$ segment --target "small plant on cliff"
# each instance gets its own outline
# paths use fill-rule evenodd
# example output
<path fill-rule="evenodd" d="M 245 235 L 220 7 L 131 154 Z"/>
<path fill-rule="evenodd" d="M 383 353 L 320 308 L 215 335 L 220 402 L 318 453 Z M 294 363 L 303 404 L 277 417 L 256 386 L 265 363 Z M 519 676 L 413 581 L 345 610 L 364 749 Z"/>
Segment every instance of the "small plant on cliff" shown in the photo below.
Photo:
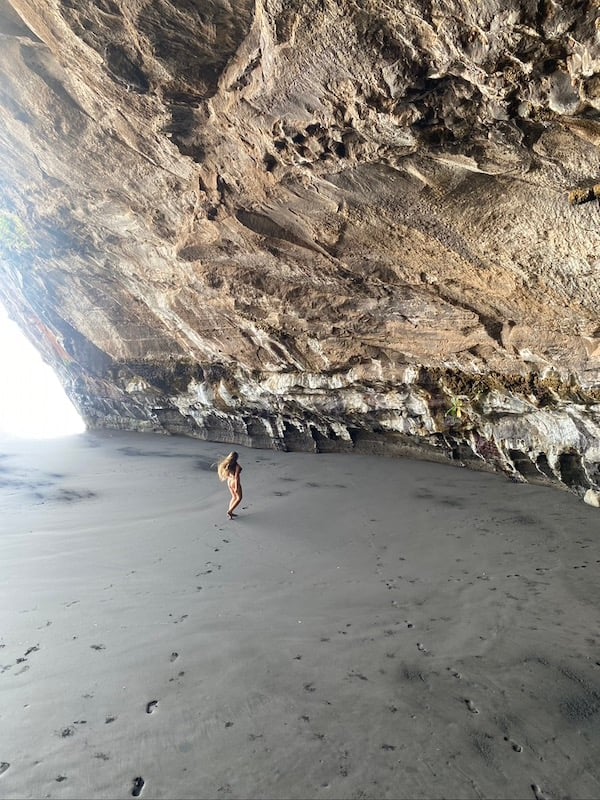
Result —
<path fill-rule="evenodd" d="M 31 242 L 26 227 L 18 217 L 10 212 L 0 211 L 0 252 L 15 254 L 20 254 L 31 248 Z"/>
<path fill-rule="evenodd" d="M 452 395 L 450 399 L 451 404 L 449 409 L 446 412 L 446 416 L 451 416 L 457 419 L 461 419 L 465 414 L 466 411 L 465 407 L 465 403 L 469 399 L 464 395 Z"/>

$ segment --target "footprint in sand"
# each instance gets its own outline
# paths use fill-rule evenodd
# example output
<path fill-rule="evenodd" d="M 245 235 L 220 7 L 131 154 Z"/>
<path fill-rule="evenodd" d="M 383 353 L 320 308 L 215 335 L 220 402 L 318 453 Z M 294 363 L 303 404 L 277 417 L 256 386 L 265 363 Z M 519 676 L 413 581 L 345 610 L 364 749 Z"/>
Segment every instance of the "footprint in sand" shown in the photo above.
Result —
<path fill-rule="evenodd" d="M 469 710 L 470 711 L 474 714 L 480 714 L 479 710 L 475 705 L 472 700 L 468 699 L 465 699 L 465 702 Z"/>
<path fill-rule="evenodd" d="M 132 797 L 138 797 L 141 795 L 145 782 L 142 777 L 136 777 L 133 781 L 133 787 L 131 793 Z"/>
<path fill-rule="evenodd" d="M 8 769 L 9 769 L 10 765 L 8 762 L 0 762 L 0 775 L 4 774 Z"/>
<path fill-rule="evenodd" d="M 170 658 L 170 662 L 174 662 L 179 656 L 179 655 L 176 651 L 172 652 Z"/>
<path fill-rule="evenodd" d="M 418 642 L 417 644 L 417 648 L 420 652 L 427 653 L 429 652 L 425 646 L 422 643 Z"/>
<path fill-rule="evenodd" d="M 517 743 L 513 741 L 506 736 L 505 735 L 504 740 L 505 741 L 510 743 L 512 748 L 515 752 L 520 753 L 523 751 L 523 747 Z"/>
<path fill-rule="evenodd" d="M 362 681 L 368 681 L 368 679 L 364 674 L 355 671 L 347 673 L 347 677 L 350 678 L 357 678 L 361 680 Z"/>
<path fill-rule="evenodd" d="M 148 714 L 152 714 L 156 709 L 158 705 L 158 700 L 152 700 L 147 703 L 146 709 L 146 713 Z"/>
<path fill-rule="evenodd" d="M 536 800 L 549 800 L 548 796 L 545 794 L 537 784 L 531 784 L 531 788 L 534 794 Z"/>
<path fill-rule="evenodd" d="M 222 565 L 209 561 L 204 565 L 209 568 L 202 572 L 196 573 L 196 577 L 210 574 L 214 572 L 214 568 L 221 571 Z"/>

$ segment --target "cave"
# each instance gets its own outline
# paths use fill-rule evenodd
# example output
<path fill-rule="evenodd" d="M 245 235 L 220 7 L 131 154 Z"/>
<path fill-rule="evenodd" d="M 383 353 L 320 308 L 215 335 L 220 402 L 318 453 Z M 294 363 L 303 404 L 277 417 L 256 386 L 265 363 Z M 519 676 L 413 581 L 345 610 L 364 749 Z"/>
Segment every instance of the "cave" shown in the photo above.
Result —
<path fill-rule="evenodd" d="M 551 472 L 551 480 L 576 490 L 585 473 L 597 489 L 600 385 L 599 288 L 597 280 L 600 116 L 597 86 L 600 72 L 593 3 L 495 4 L 416 2 L 407 10 L 401 4 L 275 0 L 210 3 L 210 7 L 151 0 L 139 4 L 0 0 L 3 133 L 0 148 L 3 191 L 0 206 L 0 300 L 56 374 L 89 430 L 117 428 L 311 452 L 339 450 L 481 462 L 451 442 L 473 438 L 494 442 L 494 454 L 484 464 L 511 473 L 511 442 L 518 438 L 553 460 L 568 448 L 575 448 L 583 469 Z M 540 473 L 520 457 L 516 468 L 526 481 Z"/>

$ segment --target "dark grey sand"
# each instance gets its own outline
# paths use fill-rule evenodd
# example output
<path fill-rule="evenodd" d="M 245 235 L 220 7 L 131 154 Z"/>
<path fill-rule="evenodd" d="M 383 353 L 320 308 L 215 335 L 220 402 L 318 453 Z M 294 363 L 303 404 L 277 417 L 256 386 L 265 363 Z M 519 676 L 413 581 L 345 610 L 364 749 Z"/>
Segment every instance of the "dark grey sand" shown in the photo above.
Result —
<path fill-rule="evenodd" d="M 197 798 L 600 798 L 600 513 L 567 493 L 433 463 L 334 455 L 289 454 L 240 449 L 245 497 L 238 520 L 226 520 L 228 493 L 211 466 L 231 448 L 187 439 L 93 432 L 71 439 L 33 443 L 5 441 L 0 445 L 1 592 L 0 605 L 0 797 L 11 798 Z"/>

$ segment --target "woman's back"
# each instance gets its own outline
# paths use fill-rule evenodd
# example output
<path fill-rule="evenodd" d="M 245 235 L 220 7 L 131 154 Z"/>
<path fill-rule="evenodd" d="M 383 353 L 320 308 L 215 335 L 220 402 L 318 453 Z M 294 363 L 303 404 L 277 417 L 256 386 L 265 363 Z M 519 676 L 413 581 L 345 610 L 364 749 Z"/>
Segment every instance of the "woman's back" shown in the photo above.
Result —
<path fill-rule="evenodd" d="M 237 476 L 242 469 L 237 462 L 238 455 L 236 452 L 232 452 L 224 459 L 220 462 L 217 469 L 220 480 L 224 481 Z"/>

